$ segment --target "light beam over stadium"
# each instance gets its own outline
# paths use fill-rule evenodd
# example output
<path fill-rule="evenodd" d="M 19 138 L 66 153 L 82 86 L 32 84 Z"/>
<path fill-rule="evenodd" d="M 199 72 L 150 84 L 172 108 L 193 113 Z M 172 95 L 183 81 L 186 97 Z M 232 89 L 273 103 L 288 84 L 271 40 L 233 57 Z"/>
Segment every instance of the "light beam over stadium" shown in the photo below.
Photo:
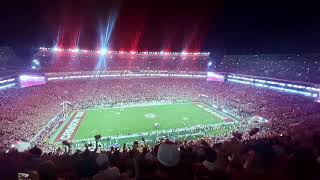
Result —
<path fill-rule="evenodd" d="M 103 49 L 100 49 L 99 53 L 100 51 L 100 55 L 106 55 L 108 51 L 106 48 L 101 48 Z"/>
<path fill-rule="evenodd" d="M 58 50 L 59 52 L 58 44 L 59 46 L 60 32 L 60 25 L 59 27 L 57 36 L 56 41 L 54 44 L 53 51 L 57 52 Z"/>
<path fill-rule="evenodd" d="M 56 52 L 60 49 L 59 48 L 55 46 L 53 49 L 54 52 Z"/>
<path fill-rule="evenodd" d="M 100 23 L 99 33 L 100 41 L 100 56 L 97 64 L 95 70 L 102 70 L 106 69 L 106 55 L 108 51 L 108 47 L 111 35 L 113 31 L 114 27 L 117 17 L 117 12 L 114 11 L 108 18 L 105 28 L 103 25 L 103 23 Z"/>

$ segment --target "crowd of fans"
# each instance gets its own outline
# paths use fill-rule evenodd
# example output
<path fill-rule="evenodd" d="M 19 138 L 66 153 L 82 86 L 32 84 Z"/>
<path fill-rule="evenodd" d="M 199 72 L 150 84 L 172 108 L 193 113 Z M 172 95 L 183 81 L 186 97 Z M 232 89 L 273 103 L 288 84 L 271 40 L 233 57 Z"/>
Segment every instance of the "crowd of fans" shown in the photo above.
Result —
<path fill-rule="evenodd" d="M 37 52 L 34 56 L 36 59 L 40 60 L 42 68 L 47 71 L 56 72 L 104 70 L 130 70 L 132 71 L 147 70 L 202 71 L 204 72 L 212 68 L 216 71 L 240 74 L 282 79 L 316 83 L 320 83 L 320 66 L 319 64 L 320 54 L 267 54 L 245 55 L 226 55 L 221 58 L 213 58 L 211 59 L 209 55 L 203 56 L 185 55 L 187 56 L 175 55 L 156 55 L 135 55 L 129 54 L 107 55 L 102 57 L 94 53 L 78 53 L 78 54 L 67 52 L 55 52 L 42 50 Z M 212 65 L 208 65 L 209 61 Z"/>
<path fill-rule="evenodd" d="M 196 179 L 320 179 L 320 130 L 319 126 L 320 112 L 320 105 L 311 98 L 237 84 L 217 82 L 208 82 L 204 79 L 180 78 L 152 78 L 111 78 L 101 79 L 52 81 L 45 85 L 26 88 L 18 88 L 0 91 L 0 179 L 17 179 L 18 172 L 21 179 L 27 176 L 35 179 Z M 227 111 L 238 116 L 240 121 L 234 132 L 219 136 L 208 136 L 200 140 L 175 141 L 163 140 L 160 144 L 153 146 L 146 142 L 142 143 L 134 142 L 133 146 L 124 145 L 120 148 L 103 148 L 96 145 L 93 151 L 88 147 L 82 150 L 77 150 L 66 144 L 64 149 L 49 146 L 43 142 L 62 121 L 62 117 L 57 115 L 61 110 L 62 101 L 68 101 L 75 110 L 100 105 L 138 102 L 161 101 L 199 101 L 218 109 Z M 107 70 L 128 70 L 132 71 L 149 70 L 184 71 L 207 72 L 209 57 L 174 56 L 141 56 L 137 59 L 131 55 L 105 56 L 65 53 L 56 53 L 40 51 L 34 55 L 40 62 L 43 69 L 48 72 Z M 214 69 L 224 72 L 318 83 L 320 82 L 319 54 L 297 55 L 227 55 L 214 63 Z M 6 75 L 15 56 L 11 48 L 3 47 L 0 51 L 0 70 Z M 33 142 L 38 145 L 28 151 L 21 153 L 12 149 L 6 153 L 5 150 L 17 141 Z M 268 123 L 257 123 L 253 117 L 263 117 Z M 36 139 L 34 137 L 39 131 L 44 129 Z M 54 116 L 56 121 L 51 121 Z"/>
<path fill-rule="evenodd" d="M 174 101 L 200 101 L 239 115 L 241 122 L 236 132 L 225 137 L 211 137 L 201 141 L 176 142 L 153 147 L 142 145 L 138 148 L 126 148 L 121 152 L 117 149 L 101 149 L 93 152 L 87 151 L 71 154 L 60 149 L 51 150 L 49 154 L 40 140 L 37 147 L 27 153 L 10 152 L 4 156 L 0 155 L 1 165 L 6 163 L 5 169 L 0 176 L 11 177 L 16 176 L 16 172 L 27 172 L 34 176 L 39 176 L 43 179 L 62 177 L 66 179 L 90 178 L 97 179 L 104 177 L 115 178 L 162 179 L 207 179 L 213 177 L 229 179 L 245 179 L 259 176 L 282 178 L 297 178 L 307 173 L 311 178 L 319 167 L 319 131 L 317 131 L 317 122 L 320 118 L 320 104 L 315 102 L 310 98 L 236 84 L 217 82 L 209 82 L 204 79 L 180 78 L 111 78 L 107 79 L 52 81 L 45 85 L 20 89 L 12 89 L 0 92 L 0 129 L 1 149 L 5 149 L 17 140 L 30 141 L 39 130 L 46 126 L 49 120 L 61 110 L 60 103 L 67 100 L 76 108 L 80 108 L 106 104 L 157 101 L 163 100 Z M 259 116 L 269 120 L 269 123 L 260 124 L 250 121 L 251 116 Z M 159 153 L 161 146 L 168 147 L 163 158 Z M 258 132 L 250 133 L 253 128 L 258 128 Z M 302 168 L 296 172 L 295 168 Z"/>
<path fill-rule="evenodd" d="M 263 117 L 269 120 L 273 123 L 279 123 L 283 122 L 284 126 L 289 123 L 297 123 L 306 119 L 310 121 L 319 117 L 319 104 L 308 98 L 262 89 L 242 85 L 216 82 L 208 82 L 204 80 L 196 79 L 160 78 L 149 78 L 127 79 L 104 79 L 87 81 L 83 80 L 61 81 L 51 82 L 46 85 L 33 87 L 22 89 L 13 89 L 1 92 L 1 122 L 1 134 L 3 142 L 1 143 L 2 149 L 20 139 L 29 141 L 53 116 L 61 110 L 60 103 L 63 101 L 68 101 L 76 108 L 80 108 L 102 104 L 109 104 L 148 101 L 166 100 L 175 101 L 181 100 L 190 101 L 207 101 L 207 104 L 213 104 L 217 105 L 222 109 L 227 109 L 239 115 L 243 118 L 247 118 L 255 115 Z M 208 97 L 203 99 L 201 95 L 205 95 Z"/>
<path fill-rule="evenodd" d="M 301 54 L 303 55 L 295 54 L 260 54 L 256 55 L 225 55 L 222 60 L 216 63 L 215 67 L 218 71 L 257 76 L 275 78 L 316 83 L 320 83 L 320 54 Z"/>
<path fill-rule="evenodd" d="M 162 143 L 152 147 L 147 144 L 140 144 L 135 142 L 132 148 L 128 148 L 125 144 L 120 148 L 112 148 L 108 150 L 100 149 L 97 145 L 93 152 L 87 148 L 83 151 L 78 151 L 72 154 L 70 152 L 70 146 L 64 148 L 65 150 L 58 149 L 50 153 L 44 153 L 40 148 L 35 147 L 27 152 L 19 153 L 11 150 L 8 154 L 0 153 L 0 169 L 1 167 L 0 176 L 6 179 L 16 179 L 18 175 L 21 177 L 26 177 L 34 179 L 92 179 L 96 180 L 101 179 L 113 180 L 132 179 L 235 179 L 298 179 L 315 180 L 319 178 L 320 158 L 319 148 L 320 146 L 320 139 L 319 128 L 317 132 L 314 127 L 311 129 L 299 129 L 295 127 L 291 128 L 295 132 L 285 135 L 280 134 L 270 137 L 260 138 L 242 139 L 238 135 L 227 141 L 219 142 L 214 138 L 209 138 L 196 141 L 172 142 L 165 140 Z"/>

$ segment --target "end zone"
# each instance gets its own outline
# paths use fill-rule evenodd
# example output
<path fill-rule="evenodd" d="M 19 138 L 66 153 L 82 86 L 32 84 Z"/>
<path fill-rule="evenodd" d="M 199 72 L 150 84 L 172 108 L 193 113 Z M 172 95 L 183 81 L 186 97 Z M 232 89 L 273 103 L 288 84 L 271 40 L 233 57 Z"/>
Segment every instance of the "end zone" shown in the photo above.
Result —
<path fill-rule="evenodd" d="M 76 111 L 68 122 L 63 128 L 58 135 L 55 140 L 55 142 L 60 142 L 66 140 L 66 141 L 70 141 L 74 138 L 75 134 L 80 126 L 80 125 L 84 118 L 86 114 L 86 111 Z"/>

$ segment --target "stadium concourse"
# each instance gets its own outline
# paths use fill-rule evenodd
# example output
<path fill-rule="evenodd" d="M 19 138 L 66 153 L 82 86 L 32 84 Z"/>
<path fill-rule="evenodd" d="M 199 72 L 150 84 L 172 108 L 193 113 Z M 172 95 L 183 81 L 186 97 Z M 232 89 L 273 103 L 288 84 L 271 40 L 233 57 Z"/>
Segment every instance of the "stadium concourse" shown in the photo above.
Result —
<path fill-rule="evenodd" d="M 109 179 L 213 179 L 255 179 L 259 177 L 282 179 L 311 179 L 318 176 L 320 160 L 320 139 L 319 132 L 320 104 L 311 97 L 229 82 L 207 81 L 206 74 L 209 55 L 187 54 L 183 53 L 176 55 L 167 54 L 168 58 L 163 58 L 166 54 L 153 55 L 151 59 L 134 53 L 127 53 L 125 58 L 121 57 L 108 61 L 104 78 L 98 78 L 96 69 L 100 56 L 92 55 L 96 61 L 84 61 L 86 55 L 81 55 L 80 61 L 71 61 L 76 51 L 60 54 L 56 52 L 40 51 L 36 56 L 43 65 L 48 79 L 48 84 L 24 88 L 13 88 L 0 91 L 0 123 L 1 149 L 7 151 L 0 154 L 1 168 L 0 179 L 14 179 L 19 171 L 33 176 L 37 176 L 41 179 L 54 179 L 58 178 L 67 179 L 99 179 L 103 177 Z M 201 139 L 175 139 L 168 137 L 158 145 L 135 141 L 132 146 L 121 145 L 121 147 L 101 147 L 97 145 L 101 137 L 95 136 L 96 144 L 86 146 L 81 149 L 76 149 L 68 142 L 64 142 L 64 149 L 47 141 L 54 132 L 64 124 L 63 113 L 68 113 L 72 110 L 79 110 L 108 105 L 121 105 L 141 103 L 149 104 L 154 102 L 200 102 L 219 111 L 234 115 L 239 122 L 231 131 L 215 136 L 206 136 Z M 38 145 L 26 152 L 17 152 L 13 149 L 7 149 L 18 141 L 28 142 Z M 278 77 L 285 76 L 281 74 L 288 72 L 286 79 L 290 79 L 291 71 L 280 71 L 281 75 L 269 74 Z M 61 112 L 61 102 L 73 105 Z M 266 122 L 257 121 L 261 116 Z M 152 72 L 150 76 L 145 76 L 146 72 Z M 122 56 L 120 51 L 117 55 Z M 122 76 L 112 76 L 117 74 Z"/>

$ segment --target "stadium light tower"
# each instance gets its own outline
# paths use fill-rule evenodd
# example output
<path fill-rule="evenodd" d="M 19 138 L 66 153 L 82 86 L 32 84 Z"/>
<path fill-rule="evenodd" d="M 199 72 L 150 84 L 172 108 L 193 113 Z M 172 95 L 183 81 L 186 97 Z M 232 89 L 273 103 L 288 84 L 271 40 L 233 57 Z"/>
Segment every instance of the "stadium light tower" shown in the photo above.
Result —
<path fill-rule="evenodd" d="M 41 64 L 40 63 L 39 60 L 35 59 L 33 59 L 32 62 L 32 64 L 37 65 Z"/>
<path fill-rule="evenodd" d="M 40 68 L 40 61 L 36 59 L 33 59 L 31 65 L 31 69 L 35 70 Z"/>
<path fill-rule="evenodd" d="M 107 54 L 107 51 L 109 51 L 105 48 L 101 48 L 100 50 L 100 54 L 103 55 Z"/>
<path fill-rule="evenodd" d="M 53 50 L 55 52 L 56 52 L 60 49 L 58 47 L 54 47 Z"/>
<path fill-rule="evenodd" d="M 71 51 L 75 53 L 81 52 L 80 51 L 80 49 L 76 48 Z"/>
<path fill-rule="evenodd" d="M 186 51 L 182 51 L 181 54 L 183 55 L 187 55 L 187 52 Z"/>

